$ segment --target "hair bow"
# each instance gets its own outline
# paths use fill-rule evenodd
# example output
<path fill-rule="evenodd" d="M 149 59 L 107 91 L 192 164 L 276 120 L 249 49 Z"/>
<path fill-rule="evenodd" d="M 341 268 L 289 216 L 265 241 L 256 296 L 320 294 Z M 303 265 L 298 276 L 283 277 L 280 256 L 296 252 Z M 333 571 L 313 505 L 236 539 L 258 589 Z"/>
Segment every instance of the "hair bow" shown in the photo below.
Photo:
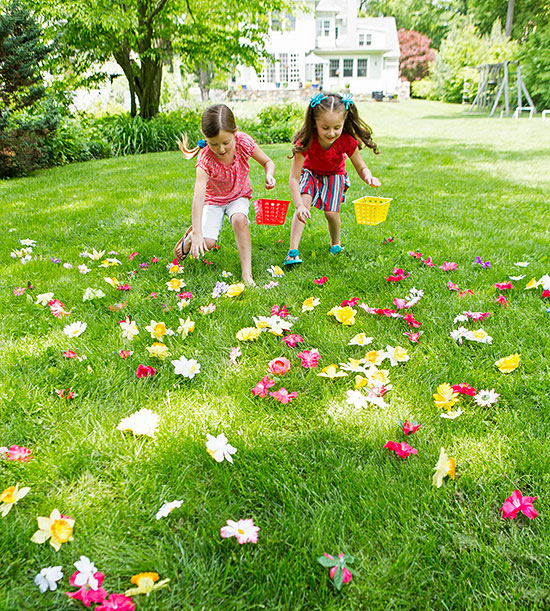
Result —
<path fill-rule="evenodd" d="M 342 95 L 342 102 L 345 106 L 346 111 L 350 109 L 349 108 L 353 103 L 353 94 L 349 93 L 346 93 Z"/>
<path fill-rule="evenodd" d="M 199 139 L 197 142 L 197 146 L 202 149 L 203 147 L 204 149 L 207 145 L 207 143 L 205 139 Z"/>
<path fill-rule="evenodd" d="M 320 104 L 321 101 L 328 98 L 329 97 L 325 94 L 320 93 L 310 99 L 310 104 L 311 108 L 313 108 Z"/>

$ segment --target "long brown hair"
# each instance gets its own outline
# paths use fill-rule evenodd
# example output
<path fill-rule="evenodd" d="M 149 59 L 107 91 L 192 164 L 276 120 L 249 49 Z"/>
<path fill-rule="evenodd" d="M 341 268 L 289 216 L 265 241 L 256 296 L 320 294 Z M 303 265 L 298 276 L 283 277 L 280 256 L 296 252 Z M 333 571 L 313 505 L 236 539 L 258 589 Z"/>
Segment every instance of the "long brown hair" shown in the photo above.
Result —
<path fill-rule="evenodd" d="M 293 144 L 292 157 L 298 152 L 303 154 L 310 146 L 313 136 L 316 132 L 315 121 L 320 114 L 327 111 L 341 111 L 345 113 L 345 118 L 343 131 L 356 139 L 359 143 L 359 149 L 363 144 L 369 148 L 376 154 L 380 153 L 376 144 L 372 139 L 372 130 L 359 116 L 357 108 L 355 104 L 351 102 L 347 111 L 341 95 L 330 93 L 316 105 L 312 107 L 310 102 L 307 107 L 304 123 L 292 139 Z"/>
<path fill-rule="evenodd" d="M 224 104 L 216 104 L 205 109 L 202 115 L 201 122 L 201 131 L 206 138 L 212 138 L 217 137 L 220 131 L 226 131 L 234 133 L 237 129 L 235 118 L 230 108 Z M 198 144 L 194 148 L 189 149 L 186 135 L 182 133 L 181 140 L 178 140 L 178 147 L 186 159 L 190 159 L 196 156 L 203 147 Z"/>

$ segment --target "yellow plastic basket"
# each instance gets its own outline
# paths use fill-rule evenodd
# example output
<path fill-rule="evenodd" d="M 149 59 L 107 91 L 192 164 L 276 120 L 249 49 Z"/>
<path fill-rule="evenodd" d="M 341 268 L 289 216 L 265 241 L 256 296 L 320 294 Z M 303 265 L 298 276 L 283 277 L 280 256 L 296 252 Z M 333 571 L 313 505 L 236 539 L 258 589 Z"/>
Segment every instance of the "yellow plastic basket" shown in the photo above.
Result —
<path fill-rule="evenodd" d="M 357 223 L 361 224 L 374 226 L 386 220 L 390 204 L 393 198 L 375 197 L 365 196 L 353 201 Z"/>

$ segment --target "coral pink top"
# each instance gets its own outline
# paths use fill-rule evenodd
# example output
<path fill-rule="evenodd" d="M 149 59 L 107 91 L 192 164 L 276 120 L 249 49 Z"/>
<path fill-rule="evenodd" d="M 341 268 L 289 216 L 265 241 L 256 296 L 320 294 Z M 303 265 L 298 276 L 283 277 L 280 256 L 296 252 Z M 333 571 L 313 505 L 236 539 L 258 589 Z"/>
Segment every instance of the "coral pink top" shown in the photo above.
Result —
<path fill-rule="evenodd" d="M 250 199 L 252 192 L 249 176 L 250 169 L 248 160 L 256 148 L 256 142 L 249 136 L 242 132 L 235 132 L 236 145 L 234 161 L 229 165 L 223 164 L 207 145 L 199 154 L 196 166 L 202 168 L 208 176 L 205 199 L 205 205 L 213 205 L 224 206 L 241 197 Z"/>
<path fill-rule="evenodd" d="M 355 151 L 358 145 L 358 141 L 348 134 L 344 132 L 332 145 L 328 150 L 323 149 L 320 144 L 316 133 L 313 134 L 312 140 L 308 148 L 303 154 L 305 158 L 303 167 L 318 175 L 323 175 L 346 174 L 346 166 L 345 168 L 346 155 L 351 157 Z"/>

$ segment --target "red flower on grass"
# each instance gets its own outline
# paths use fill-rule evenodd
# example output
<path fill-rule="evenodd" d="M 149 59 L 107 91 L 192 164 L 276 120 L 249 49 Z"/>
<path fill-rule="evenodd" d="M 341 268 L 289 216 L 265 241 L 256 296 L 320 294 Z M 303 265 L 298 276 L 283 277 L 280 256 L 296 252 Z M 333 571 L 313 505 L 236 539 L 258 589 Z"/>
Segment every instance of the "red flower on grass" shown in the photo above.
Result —
<path fill-rule="evenodd" d="M 102 605 L 95 608 L 95 611 L 134 611 L 135 607 L 135 603 L 131 600 L 133 599 L 127 597 L 122 594 L 111 594 L 107 600 L 103 601 Z"/>
<path fill-rule="evenodd" d="M 389 282 L 398 282 L 410 276 L 410 273 L 405 273 L 403 269 L 399 268 L 394 268 L 392 272 L 392 274 L 387 277 L 385 277 L 385 280 Z"/>
<path fill-rule="evenodd" d="M 357 297 L 354 297 L 348 300 L 344 300 L 341 304 L 341 307 L 347 307 L 345 306 L 353 307 L 361 300 Z"/>
<path fill-rule="evenodd" d="M 507 498 L 501 508 L 502 516 L 505 520 L 505 518 L 515 519 L 520 511 L 530 519 L 533 519 L 538 516 L 538 511 L 533 507 L 533 503 L 538 497 L 531 497 L 527 496 L 523 497 L 520 491 L 516 489 L 512 495 Z"/>
<path fill-rule="evenodd" d="M 157 370 L 151 366 L 146 366 L 142 364 L 140 364 L 137 369 L 136 374 L 138 378 L 141 378 L 150 377 L 156 374 Z"/>
<path fill-rule="evenodd" d="M 281 318 L 285 318 L 285 319 L 290 315 L 285 304 L 279 307 L 278 305 L 273 305 L 272 307 L 271 314 L 280 316 Z"/>
<path fill-rule="evenodd" d="M 275 381 L 270 379 L 268 375 L 266 375 L 257 383 L 255 387 L 250 390 L 254 396 L 259 396 L 263 398 L 267 396 L 269 388 L 275 386 Z"/>
<path fill-rule="evenodd" d="M 64 398 L 68 400 L 69 400 L 73 399 L 74 395 L 70 387 L 65 390 L 65 389 L 58 390 L 57 393 L 60 398 Z"/>
<path fill-rule="evenodd" d="M 317 279 L 314 279 L 314 283 L 321 286 L 327 282 L 328 280 L 329 279 L 325 276 Z"/>
<path fill-rule="evenodd" d="M 383 446 L 391 451 L 393 451 L 402 458 L 405 458 L 412 454 L 417 454 L 417 449 L 413 448 L 405 442 L 398 443 L 393 441 L 389 441 Z"/>
<path fill-rule="evenodd" d="M 297 354 L 297 356 L 301 361 L 302 367 L 307 368 L 315 368 L 318 366 L 318 362 L 320 358 L 320 355 L 317 350 L 305 350 Z"/>
<path fill-rule="evenodd" d="M 495 283 L 494 286 L 496 288 L 499 290 L 506 290 L 513 289 L 513 287 L 512 282 L 503 282 L 501 283 Z"/>
<path fill-rule="evenodd" d="M 33 458 L 30 449 L 26 447 L 22 447 L 17 445 L 12 445 L 9 449 L 5 449 L 5 451 L 3 455 L 6 459 L 11 461 L 26 462 Z"/>
<path fill-rule="evenodd" d="M 414 328 L 418 328 L 423 324 L 415 319 L 413 314 L 407 314 L 403 317 L 407 325 Z"/>
<path fill-rule="evenodd" d="M 421 334 L 421 332 L 404 332 L 403 335 L 407 336 L 411 342 L 415 343 L 419 343 L 419 339 Z"/>
<path fill-rule="evenodd" d="M 416 424 L 415 422 L 409 423 L 406 419 L 403 424 L 403 431 L 405 435 L 414 434 L 421 426 L 421 424 Z"/>
<path fill-rule="evenodd" d="M 292 402 L 293 399 L 297 397 L 297 392 L 295 391 L 289 393 L 286 388 L 283 387 L 278 390 L 269 394 L 279 402 L 285 404 Z"/>
<path fill-rule="evenodd" d="M 474 388 L 470 385 L 466 383 L 462 383 L 454 385 L 452 387 L 453 392 L 463 394 L 469 396 L 475 396 L 476 392 L 475 388 Z"/>

